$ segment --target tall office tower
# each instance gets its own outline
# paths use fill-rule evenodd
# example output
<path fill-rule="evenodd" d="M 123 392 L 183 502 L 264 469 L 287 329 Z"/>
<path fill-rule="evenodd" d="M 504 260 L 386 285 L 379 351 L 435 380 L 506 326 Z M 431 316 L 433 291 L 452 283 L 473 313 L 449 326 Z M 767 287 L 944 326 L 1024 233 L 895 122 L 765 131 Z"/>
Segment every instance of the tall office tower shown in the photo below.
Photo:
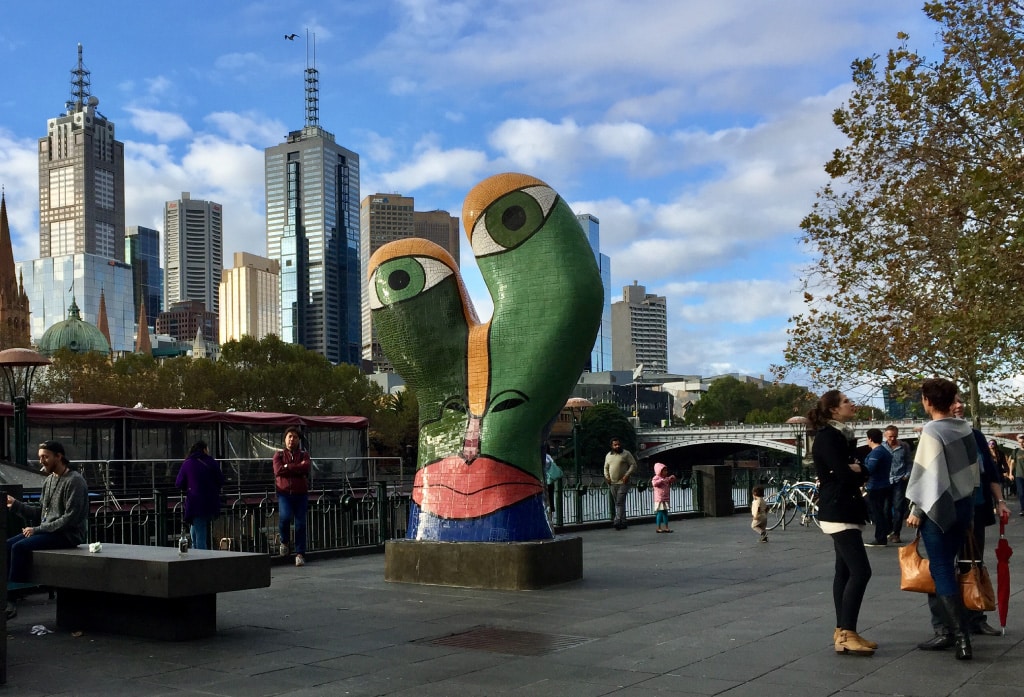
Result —
<path fill-rule="evenodd" d="M 219 290 L 220 296 L 219 338 L 220 345 L 247 335 L 259 340 L 270 334 L 280 335 L 280 266 L 277 261 L 244 252 L 234 252 L 234 268 L 224 270 Z"/>
<path fill-rule="evenodd" d="M 452 255 L 457 264 L 459 260 L 459 221 L 446 211 L 414 212 L 414 198 L 395 194 L 377 193 L 362 199 L 360 206 L 361 273 L 364 279 L 370 256 L 385 244 L 396 240 L 414 237 L 427 239 L 439 245 Z M 372 325 L 368 297 L 364 292 L 362 300 L 362 359 L 372 361 L 373 372 L 393 372 L 393 368 L 381 349 Z"/>
<path fill-rule="evenodd" d="M 133 271 L 133 298 L 137 305 L 141 302 L 145 309 L 147 326 L 154 327 L 157 315 L 163 310 L 163 271 L 160 265 L 160 250 L 159 231 L 141 226 L 129 226 L 125 238 L 125 256 Z"/>
<path fill-rule="evenodd" d="M 220 204 L 208 201 L 191 199 L 189 192 L 183 192 L 180 200 L 166 202 L 164 214 L 164 255 L 165 261 L 164 308 L 170 308 L 172 304 L 185 301 L 202 302 L 207 310 L 216 317 L 219 312 L 219 289 L 223 268 L 222 240 L 223 236 L 222 208 Z M 208 339 L 214 339 L 218 334 L 215 324 L 213 334 L 203 334 Z"/>
<path fill-rule="evenodd" d="M 306 68 L 306 123 L 302 130 L 289 132 L 285 143 L 265 149 L 265 167 L 267 256 L 281 264 L 281 337 L 285 342 L 299 344 L 324 356 L 333 363 L 360 364 L 361 338 L 361 300 L 364 283 L 361 275 L 359 247 L 359 156 L 337 144 L 334 135 L 319 127 L 318 108 L 318 72 L 314 66 Z"/>
<path fill-rule="evenodd" d="M 599 329 L 586 371 L 591 372 L 604 372 L 612 369 L 612 348 L 611 291 L 611 262 L 608 256 L 600 252 L 600 223 L 597 217 L 588 213 L 575 216 L 583 229 L 597 261 L 602 283 L 603 293 L 603 300 L 601 320 Z"/>
<path fill-rule="evenodd" d="M 639 286 L 635 280 L 633 285 L 623 287 L 623 300 L 611 305 L 612 321 L 613 351 L 612 370 L 634 370 L 639 364 L 643 364 L 645 371 L 651 373 L 668 373 L 667 350 L 667 303 L 665 297 L 647 294 L 644 286 Z"/>
<path fill-rule="evenodd" d="M 124 197 L 124 144 L 116 140 L 114 124 L 98 111 L 99 100 L 90 93 L 91 78 L 82 61 L 82 45 L 78 44 L 78 65 L 72 69 L 71 98 L 66 102 L 64 114 L 47 120 L 47 135 L 38 141 L 39 207 L 40 213 L 40 258 L 84 253 L 124 261 L 125 206 Z"/>

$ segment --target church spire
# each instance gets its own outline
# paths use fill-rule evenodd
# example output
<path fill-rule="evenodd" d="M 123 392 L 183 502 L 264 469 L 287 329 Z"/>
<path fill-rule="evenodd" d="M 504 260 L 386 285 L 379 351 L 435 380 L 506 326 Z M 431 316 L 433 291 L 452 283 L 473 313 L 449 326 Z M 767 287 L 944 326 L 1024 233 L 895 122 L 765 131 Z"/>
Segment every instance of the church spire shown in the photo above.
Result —
<path fill-rule="evenodd" d="M 101 287 L 101 292 L 97 320 L 97 327 L 107 341 L 108 345 L 112 345 L 110 338 L 109 326 L 107 314 L 104 291 Z"/>
<path fill-rule="evenodd" d="M 16 276 L 12 242 L 7 214 L 5 192 L 0 192 L 0 349 L 19 347 L 28 347 L 30 343 L 29 326 L 29 310 L 28 299 Z"/>
<path fill-rule="evenodd" d="M 148 319 L 145 304 L 140 297 L 139 307 L 138 328 L 135 349 L 135 353 L 152 355 L 152 347 L 148 325 Z"/>

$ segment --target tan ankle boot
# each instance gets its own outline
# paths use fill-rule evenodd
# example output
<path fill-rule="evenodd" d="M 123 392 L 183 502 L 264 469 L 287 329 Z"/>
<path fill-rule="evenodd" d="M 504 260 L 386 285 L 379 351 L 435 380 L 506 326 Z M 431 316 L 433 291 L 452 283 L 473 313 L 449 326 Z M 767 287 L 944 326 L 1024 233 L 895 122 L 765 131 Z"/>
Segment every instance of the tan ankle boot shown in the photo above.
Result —
<path fill-rule="evenodd" d="M 854 632 L 854 633 L 861 642 L 872 649 L 878 649 L 878 643 L 866 639 L 862 637 Z M 834 643 L 838 641 L 840 630 L 837 626 L 834 631 L 833 640 Z"/>
<path fill-rule="evenodd" d="M 870 656 L 874 654 L 875 649 L 871 647 L 860 638 L 856 632 L 845 630 L 840 630 L 834 645 L 835 651 L 840 654 L 848 654 Z"/>

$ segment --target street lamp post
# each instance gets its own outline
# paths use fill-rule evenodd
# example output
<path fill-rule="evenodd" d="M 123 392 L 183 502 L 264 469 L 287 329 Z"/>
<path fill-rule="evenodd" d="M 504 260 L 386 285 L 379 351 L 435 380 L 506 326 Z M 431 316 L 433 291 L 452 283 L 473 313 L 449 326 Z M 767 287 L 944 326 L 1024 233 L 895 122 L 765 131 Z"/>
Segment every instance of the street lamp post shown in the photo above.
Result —
<path fill-rule="evenodd" d="M 801 475 L 803 468 L 803 446 L 806 438 L 807 426 L 807 418 L 803 416 L 793 416 L 785 422 L 791 427 L 795 442 L 797 465 Z"/>
<path fill-rule="evenodd" d="M 28 439 L 27 406 L 30 401 L 33 380 L 38 367 L 50 365 L 51 361 L 37 352 L 26 348 L 13 348 L 0 351 L 0 368 L 3 372 L 9 397 L 12 403 L 14 412 L 14 443 L 12 460 L 17 464 L 28 465 Z"/>
<path fill-rule="evenodd" d="M 634 409 L 635 427 L 638 432 L 640 429 L 639 402 L 639 390 L 640 382 L 642 379 L 644 368 L 644 363 L 639 363 L 633 372 L 634 396 Z"/>
<path fill-rule="evenodd" d="M 565 407 L 569 410 L 573 420 L 572 432 L 573 438 L 574 465 L 575 475 L 575 518 L 577 524 L 582 523 L 582 491 L 581 487 L 582 471 L 582 464 L 580 458 L 580 438 L 582 411 L 586 408 L 593 406 L 592 402 L 584 398 L 574 397 L 567 401 Z"/>

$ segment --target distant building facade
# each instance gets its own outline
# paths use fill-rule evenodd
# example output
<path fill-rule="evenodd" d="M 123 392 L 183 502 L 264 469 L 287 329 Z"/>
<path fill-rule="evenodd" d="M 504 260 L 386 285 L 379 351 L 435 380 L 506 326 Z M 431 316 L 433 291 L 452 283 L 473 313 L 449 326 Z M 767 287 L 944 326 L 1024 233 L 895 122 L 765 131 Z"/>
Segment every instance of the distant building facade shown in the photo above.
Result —
<path fill-rule="evenodd" d="M 633 285 L 623 287 L 623 300 L 611 304 L 612 326 L 612 356 L 613 370 L 633 370 L 642 363 L 645 371 L 656 373 L 668 373 L 667 322 L 667 301 L 665 297 L 646 293 L 646 288 L 634 281 Z"/>
<path fill-rule="evenodd" d="M 104 257 L 88 254 L 73 254 L 16 262 L 16 271 L 22 278 L 31 309 L 30 324 L 32 341 L 37 344 L 48 328 L 66 319 L 73 299 L 77 301 L 82 319 L 91 324 L 98 325 L 101 294 L 105 296 L 105 303 L 111 350 L 115 353 L 133 351 L 136 315 L 133 297 L 133 270 L 128 264 Z"/>
<path fill-rule="evenodd" d="M 145 310 L 147 326 L 154 327 L 156 317 L 163 310 L 163 271 L 160 265 L 160 236 L 157 230 L 140 226 L 128 226 L 125 238 L 125 253 L 126 261 L 133 269 L 133 297 L 136 303 L 141 302 Z"/>
<path fill-rule="evenodd" d="M 187 300 L 173 303 L 163 312 L 157 316 L 155 330 L 157 335 L 165 334 L 180 342 L 195 342 L 198 333 L 207 341 L 212 340 L 217 336 L 218 318 L 216 314 L 208 310 L 203 302 L 192 300 Z"/>
<path fill-rule="evenodd" d="M 460 239 L 461 241 L 459 218 L 451 215 L 448 211 L 439 210 L 431 211 L 413 211 L 413 236 L 429 240 L 439 245 L 451 254 L 456 264 L 460 265 Z"/>
<path fill-rule="evenodd" d="M 85 69 L 82 60 L 82 47 L 78 44 L 78 65 L 72 69 L 72 90 L 63 115 L 47 120 L 47 135 L 38 140 L 39 207 L 40 219 L 40 258 L 82 254 L 88 254 L 124 261 L 124 145 L 115 138 L 115 125 L 98 111 L 99 100 L 90 94 L 90 72 Z"/>
<path fill-rule="evenodd" d="M 189 192 L 183 192 L 180 199 L 166 202 L 164 213 L 164 252 L 165 264 L 164 287 L 164 307 L 169 308 L 174 304 L 186 301 L 201 302 L 216 319 L 219 311 L 219 288 L 223 267 L 223 213 L 221 204 L 210 201 L 191 199 Z M 208 339 L 217 337 L 218 331 L 215 324 L 213 334 L 203 335 Z"/>
<path fill-rule="evenodd" d="M 247 335 L 259 340 L 270 334 L 280 335 L 280 265 L 278 261 L 243 252 L 235 252 L 233 268 L 223 270 L 220 289 L 219 343 L 223 344 Z"/>

